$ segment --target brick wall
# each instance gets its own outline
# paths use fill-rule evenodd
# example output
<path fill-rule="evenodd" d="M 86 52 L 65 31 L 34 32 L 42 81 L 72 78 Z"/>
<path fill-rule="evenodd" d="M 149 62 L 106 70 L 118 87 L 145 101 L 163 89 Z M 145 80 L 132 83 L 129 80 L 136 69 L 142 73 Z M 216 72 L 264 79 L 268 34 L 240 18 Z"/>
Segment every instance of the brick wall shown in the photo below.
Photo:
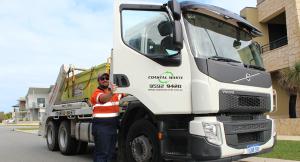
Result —
<path fill-rule="evenodd" d="M 286 52 L 290 50 L 290 45 L 286 45 L 276 49 L 269 51 L 266 52 L 262 55 L 265 67 L 269 72 L 274 71 L 285 68 L 289 66 L 289 54 Z"/>
<path fill-rule="evenodd" d="M 267 52 L 263 56 L 266 67 L 268 71 L 273 71 L 284 68 L 288 67 L 292 67 L 296 62 L 300 60 L 300 4 L 300 0 L 276 0 L 276 3 L 274 3 L 274 0 L 265 0 L 257 5 L 258 11 L 258 21 L 261 23 L 265 23 L 269 20 L 280 14 L 280 13 L 285 12 L 286 14 L 287 35 L 288 37 L 288 45 L 284 47 Z"/>
<path fill-rule="evenodd" d="M 300 119 L 275 119 L 277 135 L 285 135 L 296 136 L 300 136 Z"/>
<path fill-rule="evenodd" d="M 264 2 L 258 3 L 257 7 L 258 9 L 258 18 L 259 22 L 265 22 L 278 15 L 284 10 L 285 6 L 285 0 L 275 0 L 277 2 L 275 3 L 274 4 L 274 0 L 267 0 L 262 1 Z M 295 0 L 288 0 L 289 2 Z"/>

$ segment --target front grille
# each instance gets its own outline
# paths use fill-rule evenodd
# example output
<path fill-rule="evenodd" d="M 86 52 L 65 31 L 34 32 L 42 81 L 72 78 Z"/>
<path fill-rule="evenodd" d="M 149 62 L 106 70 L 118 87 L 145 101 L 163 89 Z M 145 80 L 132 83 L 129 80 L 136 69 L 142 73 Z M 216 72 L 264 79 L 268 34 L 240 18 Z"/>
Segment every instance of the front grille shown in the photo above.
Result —
<path fill-rule="evenodd" d="M 262 97 L 254 96 L 238 96 L 238 105 L 241 106 L 250 106 L 254 107 L 261 106 L 259 105 L 263 102 L 260 102 L 264 99 Z"/>
<path fill-rule="evenodd" d="M 239 116 L 233 116 L 232 115 L 231 120 L 236 121 L 250 120 L 253 120 L 255 118 L 251 115 L 241 115 Z"/>
<path fill-rule="evenodd" d="M 225 113 L 231 112 L 233 113 L 237 113 L 241 112 L 245 113 L 250 112 L 248 113 L 261 112 L 266 112 L 270 111 L 271 107 L 271 98 L 269 94 L 265 94 L 248 92 L 236 91 L 220 90 L 219 93 L 219 101 L 220 112 Z"/>
<path fill-rule="evenodd" d="M 272 121 L 268 119 L 264 116 L 259 114 L 253 115 L 247 114 L 249 115 L 240 115 L 236 114 L 232 115 L 228 114 L 230 115 L 222 115 L 217 117 L 217 120 L 223 123 L 224 127 L 225 137 L 227 145 L 233 148 L 239 149 L 243 149 L 247 147 L 247 145 L 252 144 L 263 144 L 267 142 L 271 137 L 272 125 Z"/>
<path fill-rule="evenodd" d="M 253 133 L 242 133 L 237 135 L 238 139 L 238 143 L 241 143 L 239 144 L 244 143 L 255 142 L 260 140 L 259 138 L 259 134 L 261 133 L 255 132 Z"/>

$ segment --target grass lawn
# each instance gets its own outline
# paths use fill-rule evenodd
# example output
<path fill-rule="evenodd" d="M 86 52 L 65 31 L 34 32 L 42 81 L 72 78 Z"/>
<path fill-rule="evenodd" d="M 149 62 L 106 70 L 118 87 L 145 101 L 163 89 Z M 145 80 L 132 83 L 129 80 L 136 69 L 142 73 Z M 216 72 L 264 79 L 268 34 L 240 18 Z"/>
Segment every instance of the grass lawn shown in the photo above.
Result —
<path fill-rule="evenodd" d="M 277 143 L 274 148 L 272 152 L 265 154 L 259 155 L 259 157 L 270 158 L 284 159 L 289 160 L 295 160 L 300 161 L 300 141 L 288 141 L 278 140 Z"/>

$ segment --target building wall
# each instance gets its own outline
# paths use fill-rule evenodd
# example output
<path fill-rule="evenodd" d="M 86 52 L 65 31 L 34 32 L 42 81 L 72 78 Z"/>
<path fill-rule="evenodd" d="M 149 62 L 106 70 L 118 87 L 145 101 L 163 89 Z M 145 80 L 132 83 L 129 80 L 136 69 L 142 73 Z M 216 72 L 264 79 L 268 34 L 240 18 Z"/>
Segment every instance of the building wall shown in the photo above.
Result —
<path fill-rule="evenodd" d="M 265 0 L 263 1 L 257 5 L 258 11 L 258 18 L 259 22 L 266 22 L 272 18 L 278 15 L 283 12 L 286 5 L 286 3 L 284 2 L 290 3 L 292 1 L 296 1 L 294 0 L 287 0 L 289 1 L 283 0 L 276 0 L 276 3 L 274 3 L 274 0 Z"/>
<path fill-rule="evenodd" d="M 277 94 L 277 111 L 270 113 L 270 115 L 274 118 L 289 118 L 289 95 L 287 91 L 281 87 L 278 83 L 278 78 L 274 77 L 272 77 L 272 85 L 275 90 L 276 90 Z"/>
<path fill-rule="evenodd" d="M 285 46 L 269 51 L 266 52 L 262 55 L 264 63 L 265 68 L 270 72 L 285 68 L 289 66 L 289 57 L 287 57 L 288 53 L 286 52 L 292 48 L 288 45 L 285 45 Z M 259 21 L 259 10 L 263 10 L 260 8 L 261 9 L 255 8 L 251 8 L 247 7 L 249 8 L 244 8 L 241 12 L 241 16 L 245 17 L 245 18 L 255 26 L 262 31 L 263 35 L 264 36 L 255 38 L 255 42 L 256 41 L 261 45 L 269 44 L 269 36 L 268 27 L 266 23 L 263 23 Z"/>
<path fill-rule="evenodd" d="M 47 106 L 48 100 L 48 94 L 40 94 L 34 93 L 36 94 L 28 94 L 26 98 L 26 108 L 29 109 L 34 108 L 38 108 L 37 102 L 37 98 L 45 98 L 45 103 L 46 105 L 44 106 Z"/>
<path fill-rule="evenodd" d="M 19 101 L 19 110 L 21 111 L 25 111 L 26 109 L 26 101 Z"/>
<path fill-rule="evenodd" d="M 30 120 L 33 121 L 37 121 L 41 118 L 39 113 L 40 109 L 44 109 L 47 106 L 48 102 L 48 98 L 49 94 L 47 93 L 39 93 L 35 92 L 33 93 L 28 93 L 26 96 L 26 108 L 28 111 L 27 115 Z M 45 98 L 45 107 L 42 108 L 38 106 L 37 99 L 39 98 Z"/>
<path fill-rule="evenodd" d="M 274 0 L 265 0 L 257 5 L 258 13 L 258 21 L 262 24 L 273 18 L 283 12 L 287 13 L 286 14 L 286 23 L 287 27 L 288 45 L 283 49 L 277 49 L 264 53 L 264 61 L 267 65 L 268 71 L 273 71 L 284 68 L 288 67 L 292 67 L 296 62 L 300 60 L 300 20 L 299 22 L 300 16 L 300 0 L 276 0 L 276 3 L 274 3 Z M 279 67 L 275 66 L 279 65 Z"/>
<path fill-rule="evenodd" d="M 264 65 L 268 72 L 272 72 L 278 70 L 283 69 L 289 66 L 289 56 L 288 58 L 289 53 L 286 51 L 289 51 L 291 49 L 290 45 L 286 45 L 263 53 L 262 57 L 264 62 Z"/>

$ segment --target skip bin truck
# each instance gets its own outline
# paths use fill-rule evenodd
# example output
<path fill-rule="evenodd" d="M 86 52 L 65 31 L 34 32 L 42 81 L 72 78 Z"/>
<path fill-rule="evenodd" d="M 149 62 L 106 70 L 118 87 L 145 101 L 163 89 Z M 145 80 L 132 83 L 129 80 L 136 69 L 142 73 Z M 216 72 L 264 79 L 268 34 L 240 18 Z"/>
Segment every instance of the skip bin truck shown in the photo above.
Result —
<path fill-rule="evenodd" d="M 193 2 L 183 2 L 179 3 L 175 0 L 162 4 L 140 4 L 115 2 L 114 19 L 114 40 L 110 63 L 87 70 L 63 66 L 53 89 L 42 125 L 49 150 L 59 150 L 64 154 L 81 153 L 86 147 L 88 142 L 93 142 L 91 131 L 92 110 L 89 100 L 90 95 L 97 85 L 96 77 L 99 72 L 109 69 L 111 79 L 118 87 L 117 92 L 129 94 L 122 99 L 120 119 L 120 129 L 118 133 L 118 154 L 123 161 L 132 162 L 154 162 L 180 159 L 184 161 L 204 161 L 217 160 L 230 161 L 271 151 L 274 145 L 276 136 L 274 122 L 266 113 L 271 112 L 275 109 L 276 98 L 273 93 L 270 74 L 264 70 L 260 47 L 252 38 L 263 35 L 258 29 L 238 15 L 219 7 Z M 78 73 L 74 70 L 84 70 Z"/>

